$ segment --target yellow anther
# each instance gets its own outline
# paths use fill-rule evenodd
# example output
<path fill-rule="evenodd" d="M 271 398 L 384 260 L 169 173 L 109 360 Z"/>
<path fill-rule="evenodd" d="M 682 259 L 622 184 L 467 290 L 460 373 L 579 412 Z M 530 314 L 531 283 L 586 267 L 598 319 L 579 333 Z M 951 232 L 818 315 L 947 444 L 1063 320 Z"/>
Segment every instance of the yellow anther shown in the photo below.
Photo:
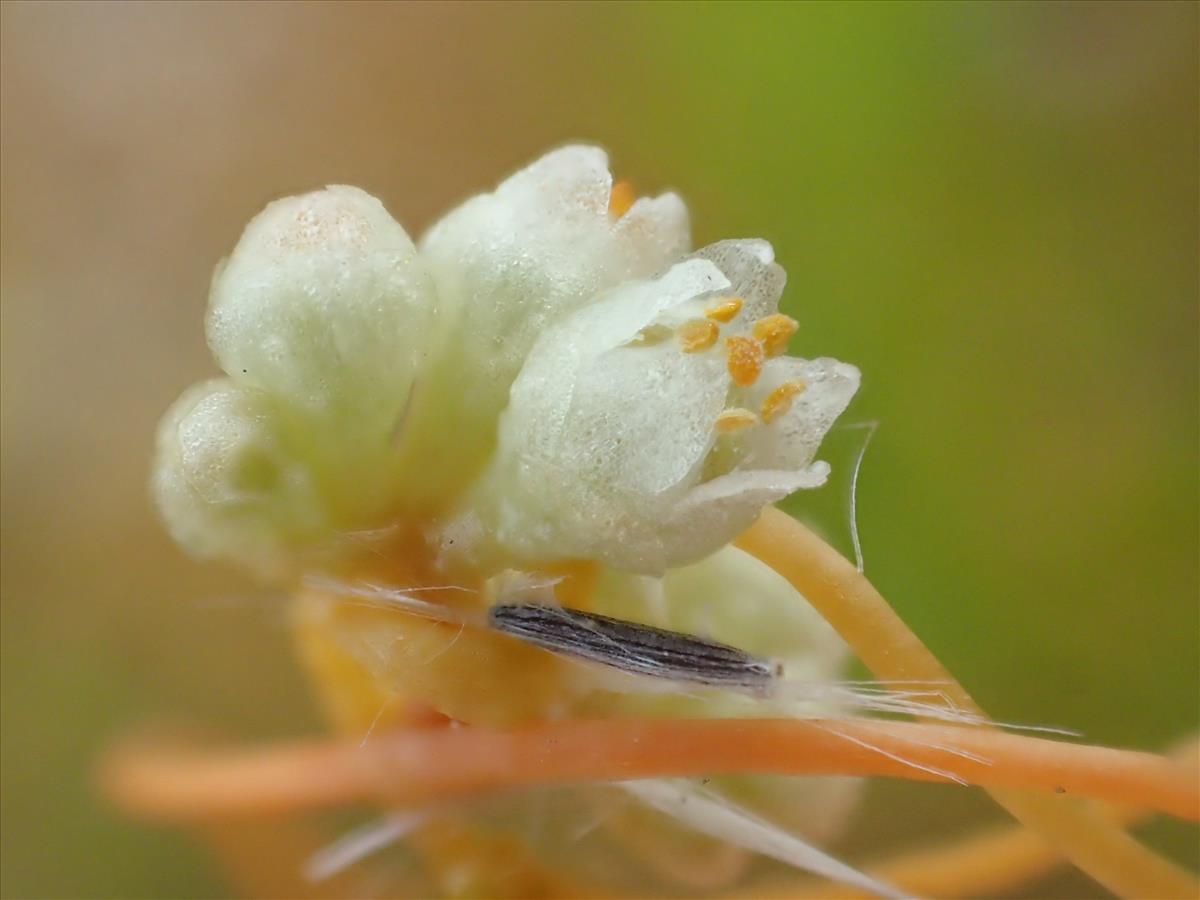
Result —
<path fill-rule="evenodd" d="M 783 314 L 774 314 L 758 320 L 754 323 L 752 331 L 755 338 L 762 342 L 767 355 L 771 357 L 778 356 L 786 350 L 788 342 L 798 329 L 797 321 Z"/>
<path fill-rule="evenodd" d="M 679 329 L 678 333 L 684 352 L 693 353 L 709 348 L 715 344 L 719 336 L 719 328 L 715 322 L 704 319 L 686 321 Z"/>
<path fill-rule="evenodd" d="M 721 323 L 728 323 L 740 312 L 744 304 L 743 297 L 729 297 L 723 299 L 705 312 L 706 317 Z"/>
<path fill-rule="evenodd" d="M 610 194 L 608 212 L 614 218 L 620 218 L 629 210 L 637 199 L 637 194 L 631 182 L 626 180 L 620 180 L 613 184 Z"/>
<path fill-rule="evenodd" d="M 753 426 L 758 423 L 758 418 L 752 411 L 742 408 L 732 408 L 722 412 L 715 421 L 714 426 L 717 434 L 732 434 Z"/>
<path fill-rule="evenodd" d="M 763 368 L 764 356 L 763 346 L 756 340 L 743 336 L 733 336 L 726 339 L 728 355 L 727 364 L 729 373 L 734 383 L 742 387 L 750 386 L 757 380 Z"/>
<path fill-rule="evenodd" d="M 765 399 L 762 404 L 761 411 L 763 421 L 769 423 L 779 416 L 784 414 L 791 408 L 794 398 L 803 392 L 806 388 L 806 383 L 797 380 L 785 382 L 774 389 Z"/>

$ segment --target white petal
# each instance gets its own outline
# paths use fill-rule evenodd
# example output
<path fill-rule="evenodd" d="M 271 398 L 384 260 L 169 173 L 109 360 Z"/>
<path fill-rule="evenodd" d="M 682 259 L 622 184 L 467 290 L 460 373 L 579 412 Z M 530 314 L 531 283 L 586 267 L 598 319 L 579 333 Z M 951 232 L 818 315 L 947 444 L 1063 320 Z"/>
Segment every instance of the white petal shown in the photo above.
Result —
<path fill-rule="evenodd" d="M 609 172 L 607 155 L 601 148 L 583 145 L 568 145 L 549 152 L 503 181 L 496 190 L 495 196 L 536 215 L 555 210 L 600 215 L 607 212 L 613 177 Z"/>
<path fill-rule="evenodd" d="M 503 182 L 494 193 L 475 197 L 447 215 L 422 238 L 421 251 L 434 276 L 441 301 L 459 317 L 452 353 L 443 368 L 443 381 L 453 384 L 453 390 L 431 389 L 443 395 L 443 413 L 453 419 L 459 406 L 468 405 L 467 419 L 483 417 L 482 430 L 490 427 L 506 399 L 508 388 L 536 339 L 544 330 L 603 291 L 629 279 L 652 275 L 678 259 L 688 248 L 686 209 L 674 195 L 640 200 L 619 220 L 607 212 L 612 183 L 605 152 L 595 147 L 571 146 L 553 151 Z M 480 423 L 465 421 L 462 426 L 471 427 Z"/>
<path fill-rule="evenodd" d="M 496 463 L 486 483 L 498 499 L 492 503 L 498 541 L 525 558 L 577 556 L 599 559 L 630 570 L 657 571 L 679 559 L 679 552 L 660 532 L 672 509 L 696 478 L 713 440 L 712 423 L 723 407 L 728 384 L 721 352 L 684 353 L 674 332 L 638 337 L 676 307 L 727 289 L 728 282 L 710 263 L 694 259 L 674 267 L 659 280 L 629 283 L 548 330 L 536 344 L 512 388 L 509 406 L 502 417 Z M 696 555 L 691 538 L 686 540 L 689 555 Z"/>
<path fill-rule="evenodd" d="M 688 213 L 683 200 L 673 192 L 653 197 L 642 197 L 615 223 L 614 230 L 623 247 L 623 252 L 630 261 L 629 271 L 636 277 L 657 273 L 683 257 L 690 248 L 690 229 Z"/>
<path fill-rule="evenodd" d="M 590 557 L 630 571 L 652 574 L 698 559 L 720 548 L 753 522 L 763 507 L 797 490 L 824 484 L 829 466 L 811 461 L 822 437 L 857 388 L 857 370 L 834 361 L 770 360 L 759 383 L 747 390 L 732 389 L 721 344 L 700 353 L 683 353 L 673 329 L 702 313 L 714 298 L 739 289 L 712 261 L 693 256 L 653 281 L 627 283 L 548 329 L 535 345 L 512 388 L 509 406 L 501 420 L 496 461 L 474 496 L 482 532 L 522 560 Z M 716 439 L 713 423 L 731 399 L 758 407 L 770 391 L 790 378 L 802 378 L 808 386 L 791 411 L 735 437 L 724 439 L 710 460 Z M 749 295 L 773 306 L 782 277 L 765 242 L 729 242 L 715 252 Z"/>
<path fill-rule="evenodd" d="M 223 557 L 238 560 L 261 572 L 277 573 L 288 565 L 289 546 L 322 532 L 325 527 L 323 511 L 308 467 L 289 452 L 277 427 L 278 409 L 264 393 L 220 379 L 194 386 L 173 405 L 159 425 L 152 487 L 157 504 L 174 538 L 190 552 L 201 557 Z"/>
<path fill-rule="evenodd" d="M 787 381 L 801 381 L 806 388 L 793 399 L 791 407 L 772 421 L 745 433 L 743 469 L 760 468 L 798 470 L 809 466 L 828 430 L 845 410 L 860 386 L 861 376 L 857 367 L 829 358 L 809 360 L 787 357 L 780 357 L 768 361 L 760 378 L 749 395 L 753 403 L 758 404 L 775 388 Z"/>
<path fill-rule="evenodd" d="M 356 439 L 369 440 L 385 434 L 399 411 L 431 339 L 436 302 L 430 280 L 409 237 L 376 199 L 356 188 L 339 186 L 274 202 L 250 223 L 230 258 L 214 275 L 207 326 L 210 345 L 224 371 L 240 382 L 268 390 L 325 422 L 353 423 Z"/>
<path fill-rule="evenodd" d="M 855 367 L 827 358 L 810 360 L 782 357 L 769 360 L 760 379 L 744 394 L 750 408 L 758 408 L 769 393 L 784 382 L 798 380 L 806 385 L 787 411 L 733 437 L 738 456 L 735 468 L 688 490 L 662 528 L 682 554 L 691 535 L 694 557 L 711 551 L 710 540 L 728 541 L 754 522 L 763 506 L 780 500 L 797 490 L 821 487 L 829 477 L 829 465 L 813 459 L 825 435 L 850 402 L 859 385 L 860 375 Z"/>

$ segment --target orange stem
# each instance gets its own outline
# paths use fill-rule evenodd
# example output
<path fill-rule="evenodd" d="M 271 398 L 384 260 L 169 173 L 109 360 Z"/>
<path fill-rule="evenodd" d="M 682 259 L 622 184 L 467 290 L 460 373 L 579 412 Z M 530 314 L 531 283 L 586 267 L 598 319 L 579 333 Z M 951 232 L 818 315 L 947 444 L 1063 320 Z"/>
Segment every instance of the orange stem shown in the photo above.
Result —
<path fill-rule="evenodd" d="M 989 895 L 1002 896 L 1047 874 L 1063 863 L 1062 854 L 1043 837 L 1018 825 L 989 829 L 956 842 L 890 856 L 861 866 L 869 874 L 914 896 L 947 898 Z M 820 881 L 798 883 L 793 881 L 768 888 L 759 885 L 753 893 L 725 895 L 726 900 L 744 896 L 823 900 L 865 896 L 848 886 Z M 1149 810 L 1120 807 L 1104 804 L 1098 811 L 1107 820 L 1124 825 L 1134 824 L 1150 817 Z M 1200 764 L 1200 743 L 1193 739 L 1169 754 L 1172 760 L 1194 771 Z"/>
<path fill-rule="evenodd" d="M 394 732 L 375 736 L 365 747 L 352 739 L 298 741 L 258 750 L 204 751 L 131 746 L 111 755 L 102 773 L 103 784 L 118 802 L 135 813 L 158 819 L 188 820 L 236 814 L 264 814 L 365 802 L 411 805 L 480 792 L 527 786 L 658 777 L 740 773 L 883 776 L 940 782 L 948 778 L 915 766 L 934 768 L 976 785 L 1069 793 L 1130 803 L 1192 819 L 1200 818 L 1200 785 L 1194 772 L 1153 754 L 1073 744 L 962 727 L 855 719 L 826 720 L 698 719 L 615 719 L 544 723 L 505 733 L 469 728 Z"/>
<path fill-rule="evenodd" d="M 946 898 L 953 897 L 1002 896 L 1047 874 L 1063 862 L 1061 854 L 1041 836 L 1019 825 L 991 829 L 954 843 L 865 863 L 859 867 L 872 876 L 913 896 Z M 769 897 L 791 900 L 835 900 L 869 896 L 853 888 L 828 882 L 815 881 L 793 882 L 754 885 L 744 891 L 725 895 L 727 900 Z"/>
<path fill-rule="evenodd" d="M 982 710 L 900 618 L 870 582 L 854 566 L 803 525 L 775 508 L 767 507 L 761 518 L 734 543 L 781 574 L 830 622 L 877 677 L 886 682 L 929 680 L 941 682 L 942 691 L 955 706 L 982 714 Z M 1200 897 L 1200 883 L 1191 873 L 1152 852 L 1117 825 L 1106 820 L 1093 809 L 1060 798 L 1012 790 L 1016 785 L 987 785 L 994 798 L 1017 819 L 1043 836 L 1082 870 L 1121 897 Z M 1126 803 L 1139 803 L 1132 797 L 1124 797 Z"/>

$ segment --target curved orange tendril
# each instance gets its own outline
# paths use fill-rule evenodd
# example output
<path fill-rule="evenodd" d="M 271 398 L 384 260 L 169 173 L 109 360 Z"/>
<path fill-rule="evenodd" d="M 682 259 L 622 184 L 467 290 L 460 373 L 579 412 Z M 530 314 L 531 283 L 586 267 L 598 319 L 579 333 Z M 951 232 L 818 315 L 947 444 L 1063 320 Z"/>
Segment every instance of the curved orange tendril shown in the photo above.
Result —
<path fill-rule="evenodd" d="M 983 715 L 982 710 L 900 618 L 869 581 L 853 565 L 803 525 L 777 509 L 768 507 L 758 521 L 734 542 L 787 579 L 845 639 L 870 670 L 883 681 L 929 680 L 939 682 L 950 704 Z M 1118 895 L 1148 897 L 1200 897 L 1200 883 L 1191 873 L 1152 852 L 1117 825 L 1105 820 L 1093 809 L 1061 797 L 1032 794 L 1005 786 L 988 787 L 994 798 L 1017 819 L 1056 845 L 1076 866 Z M 1125 803 L 1138 803 L 1133 797 L 1125 797 Z"/>
<path fill-rule="evenodd" d="M 102 771 L 102 785 L 124 808 L 156 819 L 199 820 L 238 814 L 255 816 L 364 801 L 389 805 L 420 803 L 484 791 L 554 783 L 741 772 L 789 774 L 851 774 L 941 780 L 935 769 L 986 788 L 1037 834 L 1009 835 L 957 857 L 951 851 L 940 856 L 949 881 L 994 870 L 997 846 L 1016 859 L 1064 855 L 1118 894 L 1143 896 L 1198 896 L 1195 877 L 1144 848 L 1101 811 L 1046 792 L 1063 792 L 1143 807 L 1193 819 L 1200 818 L 1200 778 L 1195 770 L 1159 756 L 1008 734 L 987 728 L 847 719 L 826 722 L 786 720 L 611 720 L 539 723 L 516 731 L 496 732 L 475 728 L 402 731 L 376 735 L 365 747 L 356 738 L 303 741 L 250 751 L 218 751 L 131 745 L 110 755 Z M 787 578 L 842 634 L 876 675 L 886 681 L 932 680 L 941 682 L 949 701 L 960 708 L 979 711 L 968 696 L 859 572 L 806 528 L 770 508 L 736 543 Z M 579 587 L 587 593 L 586 571 Z"/>
<path fill-rule="evenodd" d="M 1020 826 L 1000 826 L 977 833 L 956 842 L 898 854 L 864 864 L 862 869 L 877 878 L 913 895 L 944 898 L 989 895 L 1000 896 L 1051 872 L 1064 862 L 1057 848 L 1043 837 Z M 808 898 L 824 900 L 863 896 L 854 889 L 826 882 L 797 882 L 793 880 L 769 886 L 759 885 L 753 893 L 728 895 L 730 899 L 769 896 L 789 900 Z M 1105 805 L 1099 811 L 1104 818 L 1118 824 L 1133 824 L 1149 817 L 1149 811 Z M 1200 743 L 1194 738 L 1170 756 L 1181 765 L 1195 770 L 1200 765 Z"/>
<path fill-rule="evenodd" d="M 352 738 L 295 741 L 261 749 L 225 751 L 130 745 L 112 755 L 102 771 L 102 785 L 127 810 L 155 819 L 184 820 L 324 808 L 358 802 L 412 805 L 482 792 L 539 785 L 752 772 L 794 775 L 863 775 L 947 782 L 935 769 L 973 784 L 1075 794 L 1129 803 L 1187 818 L 1200 819 L 1200 785 L 1194 772 L 1156 754 L 1089 746 L 954 726 L 853 719 L 819 720 L 733 719 L 603 719 L 541 723 L 511 731 L 491 731 L 476 727 L 396 731 L 374 735 L 366 745 Z"/>

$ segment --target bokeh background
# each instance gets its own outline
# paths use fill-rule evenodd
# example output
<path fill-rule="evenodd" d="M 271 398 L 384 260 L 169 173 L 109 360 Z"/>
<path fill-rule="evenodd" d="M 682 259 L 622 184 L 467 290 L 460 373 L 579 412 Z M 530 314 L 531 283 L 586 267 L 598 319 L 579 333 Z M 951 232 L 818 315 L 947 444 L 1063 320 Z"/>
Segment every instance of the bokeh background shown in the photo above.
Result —
<path fill-rule="evenodd" d="M 93 796 L 88 767 L 105 740 L 149 720 L 196 719 L 245 738 L 297 733 L 317 727 L 281 629 L 279 599 L 237 574 L 185 560 L 156 524 L 145 486 L 154 422 L 183 387 L 214 372 L 200 326 L 210 271 L 266 200 L 328 183 L 354 183 L 377 195 L 416 234 L 446 208 L 557 143 L 583 138 L 608 147 L 617 170 L 648 192 L 675 187 L 690 201 L 698 244 L 723 236 L 767 236 L 791 274 L 785 307 L 803 323 L 796 348 L 857 362 L 867 379 L 849 419 L 880 423 L 861 470 L 858 516 L 869 573 L 914 628 L 998 717 L 1076 727 L 1092 741 L 1156 749 L 1196 728 L 1198 712 L 1198 208 L 1197 7 L 1194 3 L 944 4 L 143 4 L 6 2 L 2 12 L 3 707 L 2 891 L 5 896 L 215 896 L 227 890 L 205 855 L 183 836 L 121 822 Z M 946 788 L 878 783 L 841 850 L 856 859 L 1003 818 L 981 794 Z M 845 482 L 792 506 L 847 546 Z M 1195 865 L 1196 831 L 1164 822 L 1145 831 L 1154 844 Z M 1031 895 L 1096 896 L 1099 888 L 1067 872 L 1030 888 Z M 846 472 L 860 434 L 846 431 L 831 441 L 832 460 Z"/>

